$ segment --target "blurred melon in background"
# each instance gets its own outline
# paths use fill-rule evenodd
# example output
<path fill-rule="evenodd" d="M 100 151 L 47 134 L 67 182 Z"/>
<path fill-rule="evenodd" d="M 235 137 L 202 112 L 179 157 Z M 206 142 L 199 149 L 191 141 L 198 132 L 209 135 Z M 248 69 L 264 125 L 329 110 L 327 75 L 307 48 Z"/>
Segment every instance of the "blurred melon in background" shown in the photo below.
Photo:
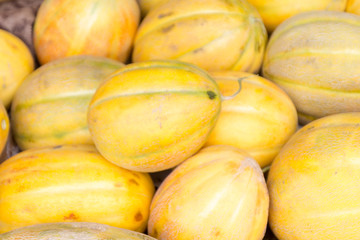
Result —
<path fill-rule="evenodd" d="M 126 62 L 130 54 L 133 43 L 133 39 L 140 20 L 140 12 L 138 4 L 135 0 L 124 0 L 102 1 L 91 0 L 87 1 L 72 1 L 70 5 L 67 0 L 45 0 L 41 5 L 35 20 L 34 31 L 34 45 L 39 62 L 42 64 L 61 58 L 74 55 L 90 55 L 107 57 L 118 60 L 122 62 Z"/>
<path fill-rule="evenodd" d="M 269 33 L 273 32 L 280 23 L 289 18 L 303 12 L 318 10 L 344 11 L 346 6 L 347 0 L 304 0 L 300 1 L 294 0 L 246 0 L 251 4 L 256 7 L 261 16 L 266 27 Z"/>

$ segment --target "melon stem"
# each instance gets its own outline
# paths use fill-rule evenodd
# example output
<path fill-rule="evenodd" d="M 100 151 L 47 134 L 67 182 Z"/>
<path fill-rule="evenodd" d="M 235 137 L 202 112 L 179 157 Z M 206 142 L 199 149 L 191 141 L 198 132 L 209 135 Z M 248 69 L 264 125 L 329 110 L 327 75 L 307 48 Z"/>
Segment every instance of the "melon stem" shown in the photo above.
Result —
<path fill-rule="evenodd" d="M 239 78 L 237 79 L 239 86 L 238 90 L 233 94 L 229 96 L 225 96 L 221 95 L 221 100 L 223 101 L 230 100 L 237 96 L 240 92 L 242 88 L 242 80 L 246 79 L 248 77 L 241 77 L 243 78 Z"/>

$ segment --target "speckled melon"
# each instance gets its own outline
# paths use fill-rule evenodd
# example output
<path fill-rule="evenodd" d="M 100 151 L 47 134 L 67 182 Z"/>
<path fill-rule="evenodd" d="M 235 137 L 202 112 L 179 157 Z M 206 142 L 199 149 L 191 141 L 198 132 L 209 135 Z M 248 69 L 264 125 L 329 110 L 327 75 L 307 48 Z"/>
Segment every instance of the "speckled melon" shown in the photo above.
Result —
<path fill-rule="evenodd" d="M 99 1 L 95 0 L 79 1 L 55 0 L 44 0 L 39 9 L 35 20 L 33 33 L 35 50 L 39 61 L 42 64 L 61 58 L 68 56 L 85 54 L 90 55 L 106 57 L 126 62 L 130 54 L 133 43 L 134 36 L 140 20 L 140 12 L 138 4 L 135 0 L 123 0 Z"/>
<path fill-rule="evenodd" d="M 340 113 L 318 119 L 306 125 L 293 135 L 274 160 L 269 171 L 267 182 L 270 196 L 269 224 L 271 228 L 279 240 L 302 239 L 324 239 L 328 240 L 351 239 L 357 239 L 360 234 L 360 210 L 360 193 L 359 189 L 360 181 L 360 150 L 359 146 L 360 138 L 360 112 L 354 113 Z"/>
<path fill-rule="evenodd" d="M 61 222 L 57 223 L 50 223 L 38 224 L 20 228 L 6 233 L 0 234 L 0 238 L 3 240 L 27 240 L 31 239 L 42 240 L 108 240 L 155 240 L 155 239 L 147 235 L 132 231 L 124 229 L 118 228 L 103 224 L 87 222 Z"/>
<path fill-rule="evenodd" d="M 173 0 L 165 3 L 149 12 L 142 22 L 136 34 L 132 58 L 134 62 L 153 60 L 167 59 L 178 60 L 194 64 L 206 70 L 239 70 L 249 72 L 258 72 L 260 68 L 267 39 L 267 33 L 260 16 L 254 7 L 244 0 Z"/>
<path fill-rule="evenodd" d="M 273 81 L 286 91 L 296 106 L 301 124 L 324 116 L 344 112 L 360 111 L 360 16 L 344 12 L 326 11 L 314 11 L 297 15 L 283 22 L 272 34 L 266 50 L 262 71 L 264 77 Z"/>
<path fill-rule="evenodd" d="M 51 146 L 65 144 L 93 144 L 87 125 L 87 109 L 91 99 L 96 89 L 106 77 L 123 66 L 120 62 L 100 57 L 88 56 L 73 56 L 54 61 L 40 67 L 27 77 L 19 88 L 14 98 L 11 111 L 12 116 L 11 120 L 14 138 L 22 150 L 37 147 Z"/>
<path fill-rule="evenodd" d="M 93 140 L 100 153 L 108 160 L 122 167 L 137 171 L 154 172 L 172 168 L 195 153 L 204 145 L 209 134 L 216 122 L 221 108 L 221 98 L 217 84 L 205 71 L 191 64 L 175 61 L 149 61 L 130 64 L 117 71 L 99 86 L 91 101 L 88 111 L 88 125 Z"/>
<path fill-rule="evenodd" d="M 216 145 L 221 144 L 234 146 L 246 151 L 258 162 L 261 167 L 265 167 L 270 164 L 282 147 L 297 129 L 298 120 L 295 106 L 287 94 L 275 84 L 268 80 L 256 75 L 248 73 L 233 71 L 223 71 L 219 72 L 211 72 L 211 75 L 216 81 L 219 86 L 222 95 L 228 96 L 234 94 L 238 88 L 238 81 L 241 80 L 241 91 L 234 98 L 222 102 L 222 109 L 218 120 L 206 144 L 209 145 Z"/>
<path fill-rule="evenodd" d="M 35 224 L 57 222 L 94 222 L 141 232 L 145 230 L 149 213 L 149 207 L 154 191 L 154 185 L 149 175 L 127 170 L 117 166 L 104 159 L 92 145 L 65 145 L 48 148 L 39 148 L 26 150 L 8 159 L 0 165 L 0 233 Z"/>
<path fill-rule="evenodd" d="M 222 240 L 236 239 L 241 240 L 263 240 L 267 224 L 268 216 L 269 197 L 263 174 L 257 162 L 245 152 L 233 147 L 220 145 L 204 148 L 175 168 L 165 180 L 157 191 L 151 204 L 150 215 L 148 229 L 149 235 L 161 240 L 215 239 Z"/>

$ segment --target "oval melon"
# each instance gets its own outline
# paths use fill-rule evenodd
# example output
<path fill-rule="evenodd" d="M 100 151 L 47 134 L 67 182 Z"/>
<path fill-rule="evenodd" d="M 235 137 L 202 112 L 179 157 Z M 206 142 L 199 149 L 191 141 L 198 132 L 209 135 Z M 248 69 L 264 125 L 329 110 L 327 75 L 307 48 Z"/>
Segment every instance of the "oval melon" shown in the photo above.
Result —
<path fill-rule="evenodd" d="M 213 130 L 210 135 L 206 145 L 216 145 L 221 144 L 234 146 L 246 151 L 258 162 L 261 167 L 265 167 L 270 164 L 281 148 L 296 130 L 298 120 L 295 106 L 285 92 L 272 82 L 259 76 L 248 73 L 233 71 L 223 71 L 219 72 L 211 72 L 211 76 L 216 80 L 222 94 L 226 96 L 232 95 L 238 88 L 238 81 L 240 78 L 241 84 L 241 91 L 234 98 L 222 102 L 222 109 L 218 120 Z"/>
<path fill-rule="evenodd" d="M 95 222 L 142 232 L 146 228 L 150 204 L 154 191 L 154 186 L 149 174 L 130 171 L 119 167 L 105 160 L 92 145 L 65 145 L 53 147 L 30 149 L 17 154 L 3 162 L 0 166 L 0 233 L 35 224 L 57 222 Z"/>
<path fill-rule="evenodd" d="M 217 84 L 205 71 L 191 64 L 175 61 L 149 61 L 130 64 L 112 74 L 109 78 L 100 85 L 91 101 L 88 112 L 88 125 L 93 140 L 100 153 L 108 160 L 122 167 L 137 171 L 154 172 L 172 168 L 199 150 L 204 144 L 217 119 L 221 105 L 220 93 Z"/>
<path fill-rule="evenodd" d="M 29 49 L 24 42 L 14 35 L 7 31 L 0 29 L 0 95 L 0 99 L 6 108 L 9 108 L 14 95 L 18 88 L 21 84 L 27 75 L 31 73 L 34 69 L 34 62 L 33 58 Z"/>
<path fill-rule="evenodd" d="M 143 20 L 136 34 L 134 45 L 134 49 L 132 57 L 134 62 L 169 59 L 182 61 L 194 64 L 206 70 L 237 70 L 249 72 L 258 72 L 260 68 L 267 39 L 267 34 L 263 23 L 259 15 L 254 7 L 244 0 L 233 0 L 229 1 L 221 0 L 176 0 L 169 1 L 154 9 Z"/>
<path fill-rule="evenodd" d="M 66 144 L 93 144 L 87 125 L 87 109 L 91 99 L 97 88 L 106 77 L 125 65 L 120 62 L 105 58 L 92 56 L 73 56 L 57 60 L 41 66 L 26 78 L 19 88 L 14 98 L 11 110 L 11 121 L 13 129 L 13 135 L 16 142 L 22 150 L 38 147 L 52 146 Z"/>
<path fill-rule="evenodd" d="M 138 4 L 135 0 L 123 0 L 101 1 L 93 0 L 69 2 L 65 0 L 46 0 L 42 2 L 35 19 L 33 34 L 35 51 L 41 65 L 51 61 L 68 56 L 79 55 L 90 55 L 106 57 L 118 60 L 122 62 L 126 62 L 130 54 L 133 43 L 133 39 L 140 20 L 140 12 Z"/>
<path fill-rule="evenodd" d="M 348 239 L 356 239 L 360 234 L 360 225 L 358 220 L 360 216 L 360 193 L 359 189 L 360 181 L 360 150 L 359 146 L 360 138 L 360 113 L 341 113 L 321 118 L 306 125 L 293 135 L 274 160 L 269 171 L 267 183 L 270 196 L 269 224 L 271 228 L 279 240 L 298 239 L 325 239 L 329 240 Z"/>
<path fill-rule="evenodd" d="M 337 113 L 345 112 L 360 111 L 360 67 L 360 16 L 348 13 L 331 11 L 314 11 L 301 14 L 291 18 L 282 23 L 271 36 L 267 47 L 262 70 L 264 77 L 273 81 L 285 90 L 293 101 L 297 109 L 300 121 L 303 124 L 318 118 Z"/>
<path fill-rule="evenodd" d="M 156 193 L 151 204 L 148 232 L 152 236 L 160 240 L 172 239 L 178 240 L 198 239 L 217 239 L 261 240 L 264 236 L 267 224 L 268 215 L 269 197 L 263 174 L 258 164 L 245 152 L 233 147 L 222 145 L 204 148 L 196 154 L 182 163 L 165 179 Z"/>
<path fill-rule="evenodd" d="M 280 24 L 285 20 L 291 17 L 301 13 L 306 12 L 317 10 L 340 11 L 344 11 L 346 6 L 347 0 L 304 0 L 300 1 L 286 0 L 248 0 L 248 2 L 254 6 L 258 11 L 261 16 L 266 27 L 269 33 L 273 32 L 279 24 Z"/>

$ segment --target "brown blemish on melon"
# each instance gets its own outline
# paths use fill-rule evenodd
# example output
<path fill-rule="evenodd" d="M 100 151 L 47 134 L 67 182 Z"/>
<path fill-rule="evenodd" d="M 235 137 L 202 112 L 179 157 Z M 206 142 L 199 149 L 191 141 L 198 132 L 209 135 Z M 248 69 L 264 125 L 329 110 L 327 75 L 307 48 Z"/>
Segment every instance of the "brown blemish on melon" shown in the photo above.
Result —
<path fill-rule="evenodd" d="M 161 31 L 164 33 L 168 33 L 171 29 L 175 27 L 175 25 L 173 24 L 171 25 L 164 28 L 163 27 Z"/>
<path fill-rule="evenodd" d="M 141 212 L 140 211 L 136 213 L 135 218 L 136 221 L 142 221 L 143 220 L 143 216 Z"/>
<path fill-rule="evenodd" d="M 139 186 L 139 184 L 135 179 L 131 179 L 128 181 L 132 184 L 136 184 L 135 185 Z"/>
<path fill-rule="evenodd" d="M 195 53 L 195 54 L 199 52 L 203 52 L 205 50 L 202 48 L 198 48 L 194 50 L 193 53 Z"/>
<path fill-rule="evenodd" d="M 140 179 L 140 177 L 137 173 L 133 172 L 132 171 L 132 175 L 138 179 Z"/>
<path fill-rule="evenodd" d="M 169 12 L 167 13 L 163 13 L 158 15 L 158 19 L 159 19 L 169 16 L 173 15 L 173 12 Z"/>
<path fill-rule="evenodd" d="M 78 218 L 78 216 L 77 216 L 73 213 L 68 214 L 70 215 L 64 216 L 63 220 L 77 220 Z"/>
<path fill-rule="evenodd" d="M 156 228 L 155 228 L 153 232 L 153 237 L 157 238 L 158 236 L 158 232 Z"/>
<path fill-rule="evenodd" d="M 118 182 L 113 185 L 116 187 L 122 187 L 124 185 L 122 183 Z"/>

